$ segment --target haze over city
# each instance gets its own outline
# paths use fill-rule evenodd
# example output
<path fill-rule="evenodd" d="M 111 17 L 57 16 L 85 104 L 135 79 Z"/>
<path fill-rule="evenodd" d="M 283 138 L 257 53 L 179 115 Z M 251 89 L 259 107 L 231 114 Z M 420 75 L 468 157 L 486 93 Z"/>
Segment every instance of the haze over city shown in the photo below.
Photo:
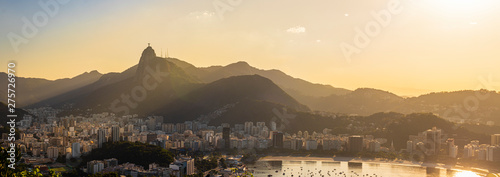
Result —
<path fill-rule="evenodd" d="M 2 1 L 0 6 L 1 36 L 0 45 L 3 61 L 14 60 L 18 61 L 18 77 L 46 78 L 51 80 L 76 76 L 82 73 L 97 70 L 102 73 L 121 72 L 137 63 L 137 59 L 147 43 L 151 43 L 159 56 L 165 56 L 168 50 L 170 57 L 175 57 L 201 67 L 231 64 L 242 60 L 259 69 L 278 69 L 292 76 L 316 83 L 327 84 L 337 87 L 351 89 L 366 87 L 390 91 L 402 96 L 414 96 L 435 91 L 476 90 L 482 82 L 478 79 L 499 76 L 500 56 L 496 49 L 500 44 L 500 14 L 500 2 L 491 0 L 476 1 L 470 0 L 446 0 L 400 1 L 400 13 L 392 14 L 390 23 L 381 29 L 379 34 L 370 38 L 371 42 L 348 60 L 339 46 L 343 43 L 353 44 L 357 28 L 365 30 L 365 25 L 375 20 L 371 13 L 388 9 L 388 1 L 382 0 L 370 1 L 326 0 L 311 2 L 297 0 L 285 1 L 241 1 L 222 13 L 214 5 L 217 1 L 176 0 L 172 1 L 86 1 L 74 0 L 61 5 L 56 14 L 48 18 L 47 24 L 38 28 L 38 32 L 26 42 L 15 47 L 7 36 L 10 32 L 21 35 L 25 17 L 31 21 L 36 13 L 43 10 L 37 1 Z M 2 67 L 0 71 L 5 72 L 6 68 Z"/>

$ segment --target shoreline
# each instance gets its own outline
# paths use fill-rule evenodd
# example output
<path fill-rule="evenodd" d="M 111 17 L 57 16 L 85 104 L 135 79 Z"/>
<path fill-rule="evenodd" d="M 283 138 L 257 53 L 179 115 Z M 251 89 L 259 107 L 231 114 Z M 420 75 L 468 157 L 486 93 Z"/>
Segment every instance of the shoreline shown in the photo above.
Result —
<path fill-rule="evenodd" d="M 436 164 L 430 164 L 426 163 L 416 162 L 401 160 L 395 160 L 391 161 L 386 159 L 379 158 L 371 159 L 366 158 L 344 157 L 338 157 L 332 156 L 332 157 L 310 156 L 276 156 L 272 155 L 274 156 L 265 156 L 258 159 L 258 161 L 290 161 L 294 160 L 309 161 L 322 161 L 343 162 L 357 162 L 378 163 L 400 164 L 416 166 L 432 167 L 433 166 L 439 166 Z"/>
<path fill-rule="evenodd" d="M 464 171 L 470 171 L 472 170 L 467 168 L 456 166 L 448 166 L 444 164 L 434 163 L 429 163 L 415 162 L 404 160 L 393 160 L 393 161 L 385 159 L 380 158 L 370 159 L 366 158 L 344 157 L 339 157 L 331 156 L 333 157 L 310 156 L 280 156 L 273 155 L 269 156 L 265 156 L 258 159 L 257 161 L 317 161 L 340 162 L 344 162 L 367 163 L 374 163 L 383 164 L 400 165 L 418 167 L 425 167 L 445 169 L 451 170 Z M 484 168 L 480 170 L 485 170 Z"/>

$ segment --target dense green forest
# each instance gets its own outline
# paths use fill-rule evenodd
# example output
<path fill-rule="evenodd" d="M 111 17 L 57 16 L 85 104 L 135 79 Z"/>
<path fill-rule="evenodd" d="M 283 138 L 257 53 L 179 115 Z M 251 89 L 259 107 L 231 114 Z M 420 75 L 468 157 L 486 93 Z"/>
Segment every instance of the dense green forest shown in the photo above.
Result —
<path fill-rule="evenodd" d="M 83 156 L 81 165 L 85 165 L 88 161 L 97 160 L 101 160 L 105 159 L 114 158 L 118 159 L 118 163 L 120 164 L 129 162 L 138 165 L 148 168 L 150 163 L 156 163 L 162 166 L 168 166 L 174 160 L 172 153 L 164 149 L 159 146 L 152 145 L 139 142 L 129 142 L 121 141 L 123 142 L 108 143 L 104 143 L 102 148 L 92 150 L 90 154 Z"/>

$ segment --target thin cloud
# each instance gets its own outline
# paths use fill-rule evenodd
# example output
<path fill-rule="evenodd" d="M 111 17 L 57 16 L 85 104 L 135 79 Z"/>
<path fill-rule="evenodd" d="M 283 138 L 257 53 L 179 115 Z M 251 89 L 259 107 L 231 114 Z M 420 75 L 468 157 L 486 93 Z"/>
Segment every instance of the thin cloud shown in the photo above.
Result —
<path fill-rule="evenodd" d="M 187 16 L 189 19 L 200 20 L 211 20 L 215 15 L 215 13 L 214 12 L 206 11 L 195 11 L 197 12 L 192 12 L 187 15 Z"/>
<path fill-rule="evenodd" d="M 306 28 L 302 26 L 294 26 L 296 27 L 292 27 L 286 30 L 286 32 L 295 34 L 304 33 L 306 32 Z"/>

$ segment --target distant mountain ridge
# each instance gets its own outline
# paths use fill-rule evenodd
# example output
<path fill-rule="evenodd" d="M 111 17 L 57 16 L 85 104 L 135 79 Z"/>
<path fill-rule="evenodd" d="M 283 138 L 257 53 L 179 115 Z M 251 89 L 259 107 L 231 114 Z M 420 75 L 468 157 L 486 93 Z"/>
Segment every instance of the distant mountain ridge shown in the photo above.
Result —
<path fill-rule="evenodd" d="M 255 68 L 245 62 L 239 62 L 223 66 L 197 67 L 187 62 L 174 58 L 165 58 L 157 57 L 154 51 L 150 46 L 143 51 L 138 64 L 120 73 L 113 73 L 101 74 L 96 71 L 88 72 L 73 78 L 50 81 L 44 79 L 24 78 L 19 78 L 18 91 L 21 95 L 18 101 L 21 106 L 32 103 L 30 107 L 47 106 L 53 106 L 73 109 L 67 114 L 77 114 L 90 111 L 110 111 L 113 106 L 120 113 L 132 113 L 165 115 L 172 119 L 186 113 L 185 119 L 196 119 L 213 114 L 213 112 L 228 106 L 237 110 L 243 111 L 259 104 L 267 106 L 259 106 L 260 110 L 265 109 L 265 117 L 272 116 L 269 110 L 286 108 L 297 111 L 318 111 L 365 116 L 380 112 L 399 112 L 407 114 L 422 112 L 431 112 L 448 119 L 456 119 L 490 121 L 500 124 L 500 93 L 492 91 L 463 91 L 432 93 L 416 97 L 404 98 L 389 92 L 370 88 L 362 88 L 352 91 L 327 85 L 310 83 L 304 80 L 292 77 L 278 70 L 263 70 Z M 486 100 L 480 100 L 478 108 L 472 111 L 466 110 L 465 114 L 459 113 L 457 106 L 464 111 L 465 98 L 476 97 L 477 93 L 489 95 Z M 168 77 L 152 75 L 157 70 L 169 73 Z M 241 94 L 234 100 L 227 99 L 227 93 Z M 229 115 L 236 116 L 244 116 L 228 110 L 222 117 Z M 6 82 L 6 73 L 0 73 L 1 82 Z M 149 90 L 144 86 L 159 84 L 155 89 Z M 5 94 L 7 88 L 0 88 L 0 93 Z M 141 101 L 127 102 L 127 99 L 138 99 Z M 196 108 L 196 111 L 184 111 L 188 108 Z M 209 100 L 204 94 L 215 96 Z M 231 87 L 231 92 L 220 92 Z M 158 77 L 165 82 L 156 83 Z M 194 103 L 189 99 L 206 103 Z M 141 99 L 141 94 L 146 94 L 145 98 Z M 186 106 L 182 108 L 173 103 Z M 143 82 L 144 78 L 148 78 L 148 82 Z M 256 94 L 260 88 L 261 95 Z"/>
<path fill-rule="evenodd" d="M 85 86 L 98 80 L 101 78 L 102 74 L 95 70 L 90 72 L 86 72 L 72 78 L 67 78 L 54 80 L 50 80 L 37 78 L 32 78 L 16 77 L 16 99 L 17 107 L 21 107 L 29 105 L 57 95 L 66 92 Z M 0 85 L 7 85 L 7 74 L 0 71 Z M 7 92 L 7 87 L 0 88 L 0 93 L 5 96 Z M 6 102 L 7 97 L 0 97 L 0 101 Z"/>
<path fill-rule="evenodd" d="M 152 115 L 160 115 L 172 122 L 182 122 L 188 120 L 202 120 L 212 124 L 219 122 L 235 122 L 259 120 L 269 120 L 276 116 L 273 111 L 287 109 L 291 111 L 311 111 L 308 107 L 300 103 L 267 78 L 257 75 L 243 75 L 220 79 L 209 83 L 202 82 L 172 62 L 164 58 L 157 57 L 152 47 L 147 47 L 143 52 L 138 64 L 121 73 L 112 73 L 103 75 L 99 80 L 86 86 L 67 92 L 32 105 L 29 107 L 52 106 L 66 110 L 61 115 L 76 115 L 103 112 L 111 112 L 121 115 L 127 114 Z M 280 118 L 275 121 L 280 123 Z"/>
<path fill-rule="evenodd" d="M 262 70 L 251 66 L 247 63 L 242 61 L 227 65 L 228 66 L 214 66 L 203 68 L 198 68 L 193 65 L 175 58 L 166 58 L 170 61 L 179 65 L 189 73 L 198 78 L 202 81 L 208 83 L 212 82 L 216 80 L 233 76 L 248 75 L 252 75 L 256 74 L 268 78 L 274 82 L 289 94 L 296 92 L 306 96 L 318 96 L 341 95 L 346 94 L 352 91 L 341 88 L 336 88 L 330 85 L 316 84 L 300 79 L 292 77 L 278 70 Z"/>
<path fill-rule="evenodd" d="M 500 125 L 500 93 L 491 91 L 487 100 L 481 102 L 482 105 L 479 110 L 467 113 L 466 116 L 457 116 L 458 112 L 453 108 L 457 105 L 463 105 L 464 100 L 469 97 L 475 97 L 476 93 L 482 91 L 461 91 L 432 93 L 423 95 L 416 97 L 402 97 L 386 91 L 369 88 L 362 88 L 352 91 L 327 85 L 315 84 L 289 76 L 278 70 L 261 70 L 251 66 L 245 62 L 239 62 L 223 66 L 214 66 L 203 68 L 198 68 L 191 64 L 175 58 L 168 58 L 166 59 L 180 66 L 188 73 L 198 78 L 203 82 L 211 82 L 216 80 L 233 76 L 256 74 L 268 78 L 274 82 L 295 99 L 301 103 L 307 105 L 311 110 L 360 115 L 367 116 L 376 113 L 393 111 L 407 114 L 423 112 L 431 112 L 449 119 L 455 119 L 457 118 L 466 120 L 473 119 L 484 121 L 493 121 Z"/>

